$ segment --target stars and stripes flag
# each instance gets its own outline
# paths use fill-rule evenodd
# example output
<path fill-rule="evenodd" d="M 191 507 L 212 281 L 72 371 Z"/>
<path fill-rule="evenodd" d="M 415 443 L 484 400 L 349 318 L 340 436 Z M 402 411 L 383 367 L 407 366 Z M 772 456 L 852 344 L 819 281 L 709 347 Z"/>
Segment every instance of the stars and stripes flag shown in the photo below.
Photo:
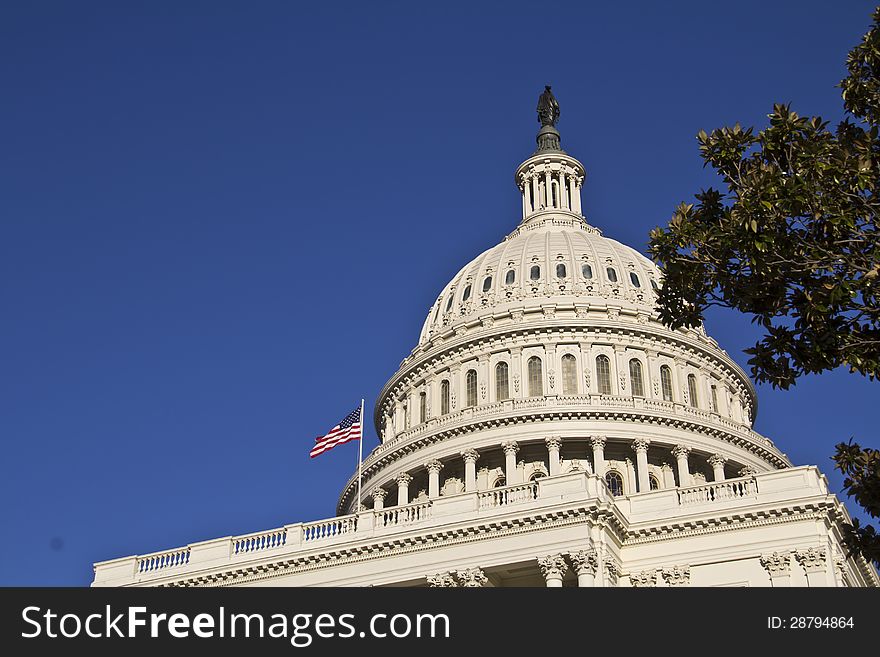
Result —
<path fill-rule="evenodd" d="M 362 415 L 363 403 L 353 411 L 331 429 L 326 435 L 320 436 L 315 439 L 315 444 L 310 452 L 310 457 L 313 458 L 329 450 L 338 445 L 354 440 L 360 440 L 362 437 Z"/>

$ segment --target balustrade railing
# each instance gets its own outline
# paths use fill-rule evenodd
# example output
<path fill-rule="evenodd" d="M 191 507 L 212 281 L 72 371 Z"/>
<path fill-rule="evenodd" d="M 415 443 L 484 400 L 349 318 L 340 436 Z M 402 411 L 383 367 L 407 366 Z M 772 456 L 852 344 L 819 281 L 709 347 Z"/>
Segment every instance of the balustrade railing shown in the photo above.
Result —
<path fill-rule="evenodd" d="M 280 528 L 232 538 L 232 555 L 252 553 L 284 546 L 287 540 L 287 530 L 284 528 Z"/>
<path fill-rule="evenodd" d="M 536 482 L 529 482 L 529 483 L 496 488 L 491 490 L 478 493 L 478 503 L 479 509 L 488 509 L 530 501 L 537 499 L 538 490 L 538 486 Z"/>
<path fill-rule="evenodd" d="M 698 486 L 678 489 L 679 504 L 683 506 L 709 503 L 753 497 L 757 496 L 757 481 L 751 477 L 709 483 Z"/>
<path fill-rule="evenodd" d="M 190 548 L 186 547 L 173 550 L 137 557 L 136 568 L 136 573 L 149 573 L 188 564 L 190 559 Z"/>
<path fill-rule="evenodd" d="M 312 542 L 341 535 L 355 532 L 357 528 L 357 515 L 349 515 L 316 522 L 306 523 L 303 524 L 303 542 Z"/>
<path fill-rule="evenodd" d="M 431 502 L 425 502 L 396 507 L 392 507 L 385 509 L 376 512 L 376 525 L 379 527 L 387 527 L 413 523 L 430 518 Z"/>

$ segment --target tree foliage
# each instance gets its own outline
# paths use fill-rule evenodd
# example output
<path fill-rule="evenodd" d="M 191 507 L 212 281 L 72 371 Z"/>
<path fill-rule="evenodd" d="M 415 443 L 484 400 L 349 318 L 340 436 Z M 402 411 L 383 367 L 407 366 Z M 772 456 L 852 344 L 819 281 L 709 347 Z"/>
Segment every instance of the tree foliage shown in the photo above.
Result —
<path fill-rule="evenodd" d="M 707 307 L 715 305 L 747 312 L 763 330 L 763 337 L 747 351 L 754 379 L 786 390 L 803 374 L 818 373 L 843 366 L 872 379 L 880 375 L 880 128 L 880 8 L 876 9 L 869 31 L 847 57 L 848 76 L 840 84 L 846 118 L 832 129 L 819 117 L 801 117 L 787 105 L 775 104 L 767 127 L 759 131 L 735 125 L 697 134 L 701 157 L 722 178 L 725 190 L 707 189 L 695 195 L 695 202 L 678 205 L 667 227 L 651 231 L 650 254 L 664 268 L 664 283 L 657 302 L 661 321 L 673 328 L 698 326 Z M 845 488 L 874 517 L 880 508 L 880 461 L 877 452 L 842 442 L 835 457 L 836 466 L 848 476 Z M 876 561 L 880 542 L 872 527 L 851 526 L 848 542 Z"/>

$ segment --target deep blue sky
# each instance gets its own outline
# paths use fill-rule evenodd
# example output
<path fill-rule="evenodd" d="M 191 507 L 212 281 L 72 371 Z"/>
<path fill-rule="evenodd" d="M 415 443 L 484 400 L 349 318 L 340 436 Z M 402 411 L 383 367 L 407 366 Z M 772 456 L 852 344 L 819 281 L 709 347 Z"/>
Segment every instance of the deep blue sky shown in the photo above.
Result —
<path fill-rule="evenodd" d="M 370 410 L 381 387 L 414 345 L 427 310 L 454 271 L 516 227 L 520 205 L 512 171 L 534 148 L 536 98 L 550 82 L 561 104 L 562 145 L 586 164 L 585 214 L 609 236 L 644 250 L 650 228 L 667 221 L 674 206 L 713 181 L 699 157 L 694 134 L 727 124 L 763 125 L 774 102 L 790 102 L 800 112 L 838 121 L 845 56 L 868 27 L 871 2 L 507 3 L 73 2 L 2 2 L 0 20 L 0 432 L 2 440 L 0 585 L 85 585 L 91 581 L 91 562 L 333 515 L 339 490 L 356 464 L 355 443 L 309 462 L 308 447 L 365 396 Z M 839 371 L 804 380 L 787 393 L 761 386 L 757 426 L 798 464 L 818 463 L 840 489 L 828 458 L 836 442 L 854 435 L 875 446 L 878 383 Z M 740 363 L 755 334 L 746 317 L 729 312 L 712 314 L 706 327 Z M 377 443 L 370 425 L 365 451 Z"/>

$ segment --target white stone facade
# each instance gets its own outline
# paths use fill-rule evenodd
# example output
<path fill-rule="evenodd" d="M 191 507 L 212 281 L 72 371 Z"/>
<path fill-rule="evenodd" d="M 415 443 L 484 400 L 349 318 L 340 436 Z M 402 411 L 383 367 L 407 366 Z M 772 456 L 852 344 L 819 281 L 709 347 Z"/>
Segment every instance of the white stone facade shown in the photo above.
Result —
<path fill-rule="evenodd" d="M 199 543 L 155 554 L 96 563 L 94 586 L 319 586 L 877 586 L 878 574 L 863 558 L 846 558 L 839 531 L 848 514 L 815 466 L 794 467 L 772 442 L 751 429 L 758 405 L 753 385 L 734 361 L 702 329 L 671 331 L 659 322 L 653 307 L 661 275 L 653 263 L 634 250 L 604 236 L 581 216 L 582 164 L 561 150 L 540 149 L 515 171 L 523 201 L 521 223 L 501 244 L 489 249 L 459 271 L 429 311 L 418 344 L 383 389 L 375 407 L 375 423 L 382 442 L 363 462 L 362 499 L 356 500 L 356 474 L 341 491 L 336 518 Z"/>

